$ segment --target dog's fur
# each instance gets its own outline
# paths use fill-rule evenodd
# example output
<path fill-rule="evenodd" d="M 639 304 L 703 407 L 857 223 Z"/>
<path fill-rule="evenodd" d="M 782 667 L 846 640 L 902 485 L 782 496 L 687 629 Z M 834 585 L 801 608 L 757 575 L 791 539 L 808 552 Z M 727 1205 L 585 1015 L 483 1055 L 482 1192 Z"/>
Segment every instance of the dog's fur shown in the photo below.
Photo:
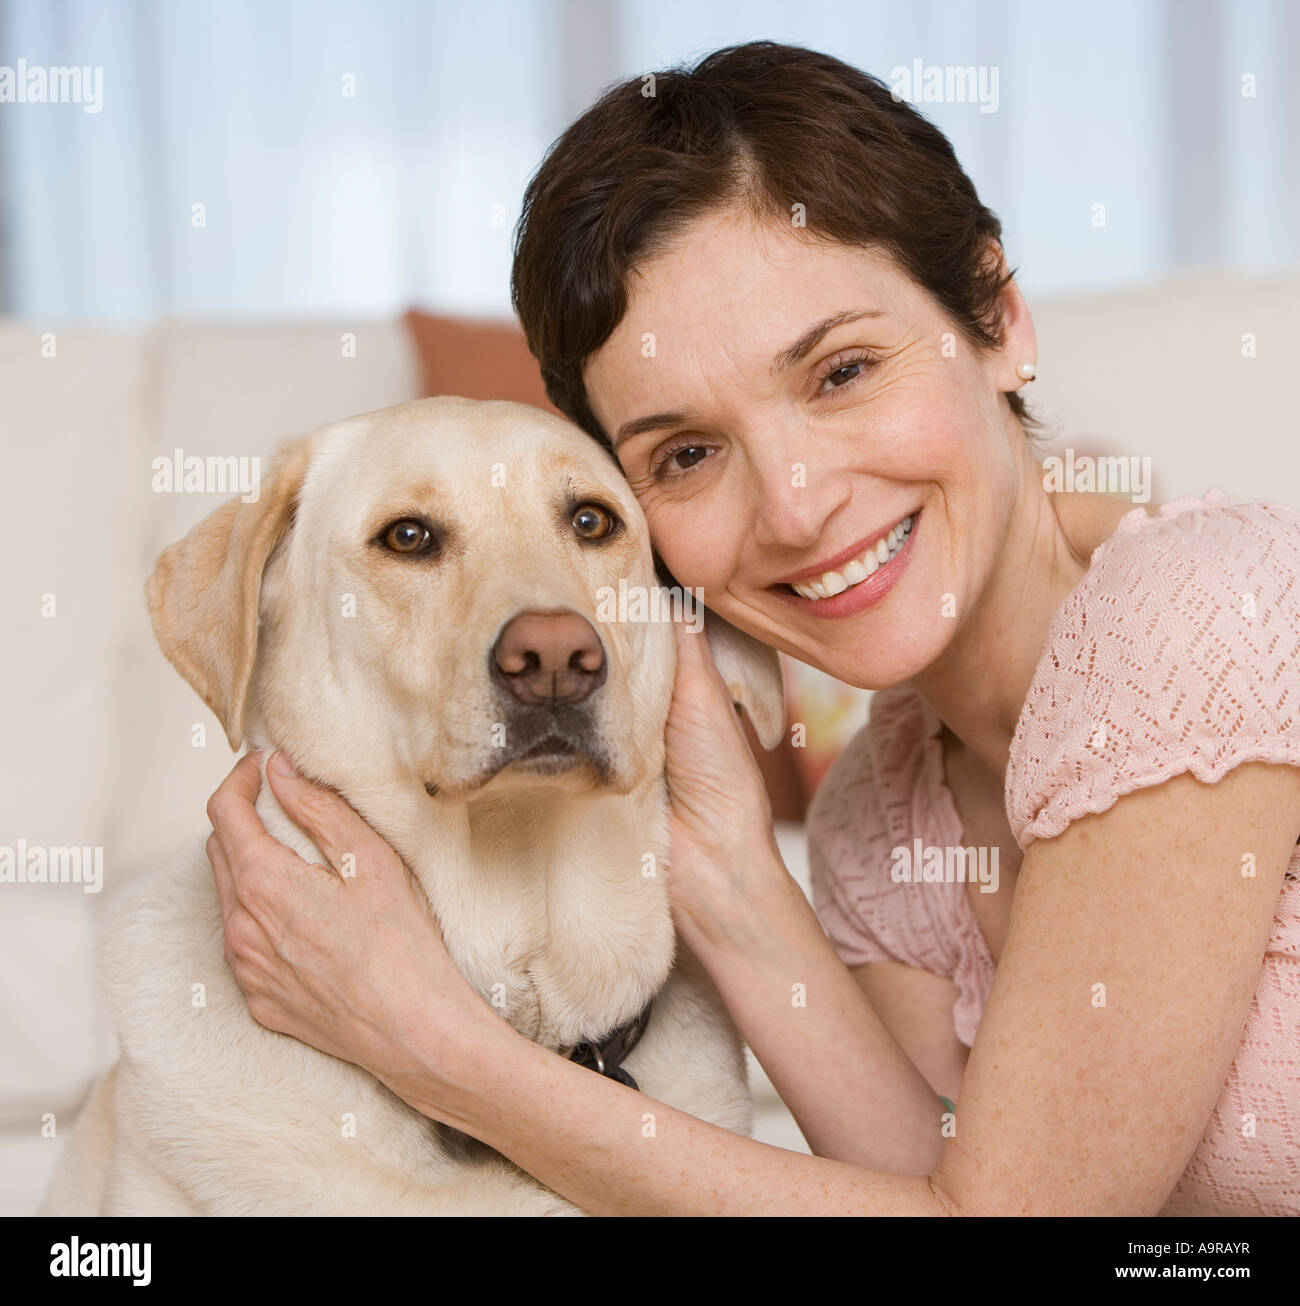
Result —
<path fill-rule="evenodd" d="M 749 1132 L 750 1106 L 741 1045 L 704 971 L 675 938 L 666 894 L 667 822 L 663 735 L 675 667 L 674 631 L 667 623 L 599 623 L 596 612 L 599 587 L 657 583 L 645 521 L 615 462 L 586 435 L 558 418 L 519 404 L 440 398 L 407 404 L 333 425 L 282 450 L 255 503 L 229 502 L 162 555 L 148 585 L 149 606 L 161 648 L 221 720 L 231 743 L 283 748 L 304 773 L 337 789 L 401 855 L 421 885 L 458 969 L 521 1033 L 553 1049 L 604 1036 L 655 999 L 649 1028 L 625 1064 L 647 1096 L 734 1131 Z M 447 1135 L 364 1072 L 255 1023 L 223 957 L 222 913 L 208 864 L 200 859 L 130 887 L 114 909 L 103 952 L 122 1057 L 96 1088 L 76 1125 L 41 1208 L 45 1214 L 575 1214 L 577 1209 L 487 1149 L 448 1147 Z M 531 609 L 572 609 L 589 620 L 604 644 L 607 679 L 568 723 L 585 750 L 567 765 L 510 759 L 493 724 L 516 722 L 506 738 L 527 736 L 518 707 L 489 676 L 490 649 L 512 616 Z M 709 617 L 708 638 L 723 678 L 769 748 L 784 728 L 780 673 L 775 653 Z M 389 523 L 410 516 L 435 522 L 442 546 L 434 558 L 399 557 L 376 544 Z M 264 783 L 256 806 L 267 830 L 313 863 L 326 860 L 287 818 Z M 572 529 L 573 506 L 592 500 L 613 510 L 623 525 L 607 539 L 585 542 Z"/>

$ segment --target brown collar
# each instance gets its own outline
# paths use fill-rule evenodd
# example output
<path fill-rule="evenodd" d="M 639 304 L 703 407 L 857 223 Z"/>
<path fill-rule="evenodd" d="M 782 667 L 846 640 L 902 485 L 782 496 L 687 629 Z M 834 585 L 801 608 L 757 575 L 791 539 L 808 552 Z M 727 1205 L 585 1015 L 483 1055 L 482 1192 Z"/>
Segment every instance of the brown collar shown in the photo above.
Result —
<path fill-rule="evenodd" d="M 602 1040 L 583 1042 L 569 1049 L 559 1048 L 557 1054 L 639 1091 L 637 1083 L 621 1064 L 638 1043 L 648 1023 L 652 1005 L 651 1001 L 634 1019 L 619 1027 Z M 430 1126 L 450 1156 L 463 1160 L 469 1160 L 486 1155 L 497 1155 L 494 1150 L 479 1140 L 452 1127 L 435 1121 Z"/>
<path fill-rule="evenodd" d="M 649 1021 L 653 999 L 632 1020 L 620 1026 L 602 1040 L 580 1043 L 562 1054 L 576 1063 L 639 1091 L 637 1083 L 621 1064 L 630 1054 L 641 1038 Z"/>

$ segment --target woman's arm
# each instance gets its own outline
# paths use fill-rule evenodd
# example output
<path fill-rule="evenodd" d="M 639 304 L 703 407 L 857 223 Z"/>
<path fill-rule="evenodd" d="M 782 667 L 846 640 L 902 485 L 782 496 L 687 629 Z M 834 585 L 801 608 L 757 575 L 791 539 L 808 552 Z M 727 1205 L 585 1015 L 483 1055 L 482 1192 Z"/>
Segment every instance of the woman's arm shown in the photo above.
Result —
<path fill-rule="evenodd" d="M 1251 764 L 1209 787 L 1186 775 L 1125 797 L 1105 814 L 1076 821 L 1061 837 L 1033 844 L 1022 868 L 1007 943 L 966 1076 L 957 1132 L 931 1177 L 890 1174 L 782 1151 L 716 1129 L 553 1057 L 504 1028 L 475 1090 L 415 1106 L 437 1116 L 443 1113 L 583 1208 L 595 1214 L 1154 1214 L 1161 1209 L 1201 1137 L 1239 1043 L 1287 862 L 1300 829 L 1300 769 Z M 1255 874 L 1241 874 L 1246 852 L 1255 857 Z M 823 1056 L 824 1076 L 834 1078 L 834 1056 Z"/>
<path fill-rule="evenodd" d="M 900 1047 L 934 1090 L 956 1103 L 960 1098 L 969 1049 L 956 1034 L 953 1009 L 961 997 L 961 990 L 954 980 L 898 961 L 878 961 L 855 967 L 851 973 Z"/>
<path fill-rule="evenodd" d="M 391 990 L 364 985 L 345 1020 L 329 1009 L 340 987 L 319 944 L 302 939 L 333 923 L 295 904 L 300 895 L 250 867 L 263 920 L 257 965 L 238 960 L 236 972 L 262 1022 L 364 1065 L 419 1110 L 480 1138 L 591 1214 L 732 1214 L 1155 1213 L 1162 1207 L 1201 1136 L 1235 1053 L 1257 979 L 1282 875 L 1300 828 L 1300 769 L 1252 763 L 1210 787 L 1186 776 L 1128 795 L 1102 815 L 1082 818 L 1057 838 L 1032 844 L 1020 874 L 1008 938 L 965 1079 L 956 1133 L 931 1176 L 899 1175 L 784 1151 L 719 1130 L 562 1059 L 520 1037 L 476 997 L 468 1005 L 441 961 L 422 960 L 419 947 L 402 947 L 411 970 Z M 338 911 L 338 920 L 375 917 L 366 886 L 385 882 L 365 847 L 342 893 L 363 895 Z M 356 830 L 308 828 L 323 852 L 358 847 Z M 346 807 L 327 796 L 310 818 L 328 827 Z M 835 1075 L 833 1047 L 820 1060 L 827 1081 Z M 283 959 L 297 954 L 314 960 L 297 971 Z M 1243 854 L 1254 856 L 1255 875 L 1242 876 Z M 375 1035 L 386 1021 L 401 1037 Z M 364 1031 L 352 1052 L 351 1022 Z"/>
<path fill-rule="evenodd" d="M 770 811 L 751 747 L 705 641 L 679 630 L 677 667 L 666 730 L 667 778 L 671 798 L 669 890 L 677 932 L 709 973 L 741 1035 L 751 1047 L 815 1153 L 875 1169 L 918 1175 L 930 1173 L 941 1151 L 943 1107 L 935 1092 L 895 1041 L 832 946 L 805 895 L 784 867 L 772 833 Z"/>
<path fill-rule="evenodd" d="M 866 994 L 836 954 L 806 897 L 778 859 L 759 880 L 764 889 L 735 899 L 731 913 L 713 918 L 716 927 L 702 931 L 680 912 L 677 918 L 683 939 L 707 969 L 732 1018 L 796 1120 L 813 1153 L 870 1168 L 912 1175 L 930 1174 L 944 1145 L 941 1128 L 944 1105 L 883 1023 Z"/>
<path fill-rule="evenodd" d="M 757 1213 L 834 1212 L 859 1189 L 864 1172 L 850 1165 L 773 1148 L 721 1130 L 551 1053 L 519 1035 L 488 1006 L 454 967 L 406 869 L 391 848 L 338 796 L 270 763 L 268 773 L 276 798 L 336 869 L 352 856 L 348 879 L 304 862 L 264 831 L 254 807 L 261 776 L 253 758 L 240 761 L 208 804 L 215 832 L 207 846 L 223 908 L 226 957 L 258 1023 L 368 1070 L 418 1111 L 486 1141 L 554 1188 L 594 1213 L 717 1213 L 717 1202 Z M 900 1213 L 942 1213 L 923 1177 L 885 1176 L 900 1187 L 880 1197 Z M 928 1128 L 937 1133 L 938 1103 L 923 1085 L 922 1096 L 933 1105 Z M 736 1187 L 737 1147 L 748 1170 Z M 646 1181 L 639 1196 L 627 1184 L 638 1177 Z M 597 1173 L 604 1164 L 617 1167 L 609 1176 Z"/>
<path fill-rule="evenodd" d="M 346 881 L 308 866 L 264 831 L 253 805 L 261 780 L 253 761 L 241 761 L 208 805 L 215 832 L 208 846 L 225 914 L 226 952 L 256 1020 L 389 1079 L 400 1075 L 402 1095 L 432 1101 L 419 1085 L 442 1064 L 463 1086 L 477 1086 L 483 1046 L 513 1033 L 454 969 L 405 868 L 390 847 L 339 797 L 298 776 L 282 774 L 275 757 L 267 769 L 277 800 L 336 867 L 351 852 L 356 873 Z M 725 1005 L 817 1153 L 863 1166 L 909 1174 L 929 1174 L 940 1154 L 943 1105 L 877 1017 L 863 991 L 837 957 L 809 904 L 772 849 L 770 863 L 726 915 L 713 918 L 721 933 L 691 928 L 685 943 L 707 960 Z M 451 1050 L 461 1042 L 474 1050 L 459 1068 Z"/>
<path fill-rule="evenodd" d="M 783 1150 L 723 1130 L 566 1061 L 520 1037 L 498 1020 L 500 1038 L 489 1042 L 475 1072 L 476 1087 L 456 1104 L 442 1093 L 436 1102 L 407 1097 L 413 1106 L 478 1137 L 587 1212 L 600 1215 L 819 1215 L 840 1214 L 945 1215 L 948 1208 L 927 1177 L 868 1171 L 840 1161 Z"/>
<path fill-rule="evenodd" d="M 704 641 L 678 629 L 678 666 L 666 737 L 672 809 L 669 889 L 677 931 L 709 970 L 726 1006 L 817 1153 L 883 1170 L 922 1175 L 934 1168 L 942 1145 L 943 1104 L 881 1022 L 862 990 L 836 955 L 803 893 L 786 871 L 772 836 L 764 788 L 742 725 Z M 383 1020 L 403 1029 L 391 1013 L 354 1006 L 364 986 L 396 987 L 393 957 L 401 953 L 406 990 L 423 984 L 429 1006 L 444 992 L 449 1015 L 483 1005 L 453 967 L 425 912 L 413 920 L 418 897 L 397 855 L 336 795 L 280 770 L 274 757 L 267 773 L 280 804 L 336 866 L 345 850 L 355 856 L 359 875 L 345 885 L 317 869 L 300 875 L 301 860 L 266 834 L 253 808 L 260 780 L 252 762 L 239 764 L 208 806 L 215 830 L 208 850 L 225 907 L 227 955 L 243 985 L 253 1016 L 266 1025 L 298 1006 L 298 1027 L 283 1029 L 333 1054 L 373 1069 L 382 1063 Z M 279 975 L 267 953 L 282 926 L 274 919 L 275 903 L 313 925 L 298 943 L 292 969 Z M 272 979 L 282 991 L 272 1003 L 255 984 Z M 331 964 L 334 958 L 349 959 L 351 976 Z M 355 1051 L 346 1051 L 349 1022 L 355 1027 Z M 423 948 L 431 954 L 426 966 L 412 960 Z"/>

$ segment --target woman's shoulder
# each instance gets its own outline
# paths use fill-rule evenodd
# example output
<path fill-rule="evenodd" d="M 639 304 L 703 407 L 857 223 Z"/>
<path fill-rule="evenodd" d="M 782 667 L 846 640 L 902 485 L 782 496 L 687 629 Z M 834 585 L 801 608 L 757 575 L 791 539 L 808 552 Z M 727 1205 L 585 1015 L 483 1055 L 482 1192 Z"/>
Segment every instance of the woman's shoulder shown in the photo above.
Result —
<path fill-rule="evenodd" d="M 1093 552 L 1088 570 L 1054 617 L 1013 741 L 1007 775 L 1007 807 L 1019 844 L 1058 833 L 1077 815 L 1105 810 L 1123 793 L 1190 771 L 1209 784 L 1245 760 L 1300 761 L 1300 513 L 1286 505 L 1241 499 L 1213 489 L 1203 497 L 1174 500 L 1153 513 L 1138 507 L 1123 516 L 1112 536 Z"/>
<path fill-rule="evenodd" d="M 1200 497 L 1175 500 L 1152 512 L 1138 507 L 1121 517 L 1114 532 L 1094 550 L 1086 573 L 1057 613 L 1049 632 L 1038 671 L 1067 677 L 1072 669 L 1062 659 L 1075 645 L 1093 649 L 1092 640 L 1129 642 L 1133 660 L 1155 657 L 1195 681 L 1198 661 L 1181 656 L 1180 640 L 1209 640 L 1220 655 L 1260 662 L 1260 636 L 1268 643 L 1285 627 L 1293 631 L 1300 613 L 1300 511 L 1283 504 L 1236 498 L 1217 488 Z"/>
<path fill-rule="evenodd" d="M 1274 641 L 1285 631 L 1300 639 L 1300 511 L 1283 504 L 1237 498 L 1215 488 L 1202 497 L 1177 499 L 1153 511 L 1137 507 L 1121 517 L 1113 533 L 1093 551 L 1088 569 L 1053 619 L 1037 672 L 1045 680 L 1067 681 L 1085 668 L 1069 659 L 1071 652 L 1087 650 L 1092 669 L 1113 674 L 1150 668 L 1152 658 L 1191 684 L 1206 667 L 1228 657 L 1257 665 L 1278 651 Z M 1204 643 L 1211 645 L 1202 657 L 1190 656 Z M 1288 642 L 1281 651 L 1295 655 L 1297 645 Z M 1182 646 L 1188 637 L 1196 643 L 1191 651 Z M 1091 654 L 1110 653 L 1098 664 Z"/>
<path fill-rule="evenodd" d="M 1114 571 L 1162 559 L 1182 568 L 1196 563 L 1234 583 L 1262 562 L 1294 567 L 1300 559 L 1300 509 L 1282 503 L 1237 497 L 1221 489 L 1210 489 L 1204 496 L 1179 498 L 1154 509 L 1137 506 L 1122 516 L 1113 533 L 1095 550 L 1082 588 L 1111 581 Z"/>

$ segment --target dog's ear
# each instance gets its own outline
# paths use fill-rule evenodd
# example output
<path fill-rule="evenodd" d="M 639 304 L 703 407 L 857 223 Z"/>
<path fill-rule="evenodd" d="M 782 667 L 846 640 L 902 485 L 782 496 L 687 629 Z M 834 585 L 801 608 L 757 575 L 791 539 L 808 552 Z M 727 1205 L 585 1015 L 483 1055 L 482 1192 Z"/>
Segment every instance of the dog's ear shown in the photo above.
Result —
<path fill-rule="evenodd" d="M 274 548 L 288 531 L 310 459 L 310 438 L 292 442 L 277 455 L 261 485 L 257 501 L 232 500 L 213 512 L 184 538 L 163 551 L 145 587 L 154 634 L 165 655 L 220 720 L 232 748 L 237 751 L 243 741 L 246 700 L 256 657 L 263 571 Z"/>
<path fill-rule="evenodd" d="M 763 747 L 771 750 L 781 741 L 785 726 L 784 676 L 777 651 L 739 630 L 709 610 L 705 615 L 705 630 L 714 662 L 734 702 L 745 710 Z"/>

